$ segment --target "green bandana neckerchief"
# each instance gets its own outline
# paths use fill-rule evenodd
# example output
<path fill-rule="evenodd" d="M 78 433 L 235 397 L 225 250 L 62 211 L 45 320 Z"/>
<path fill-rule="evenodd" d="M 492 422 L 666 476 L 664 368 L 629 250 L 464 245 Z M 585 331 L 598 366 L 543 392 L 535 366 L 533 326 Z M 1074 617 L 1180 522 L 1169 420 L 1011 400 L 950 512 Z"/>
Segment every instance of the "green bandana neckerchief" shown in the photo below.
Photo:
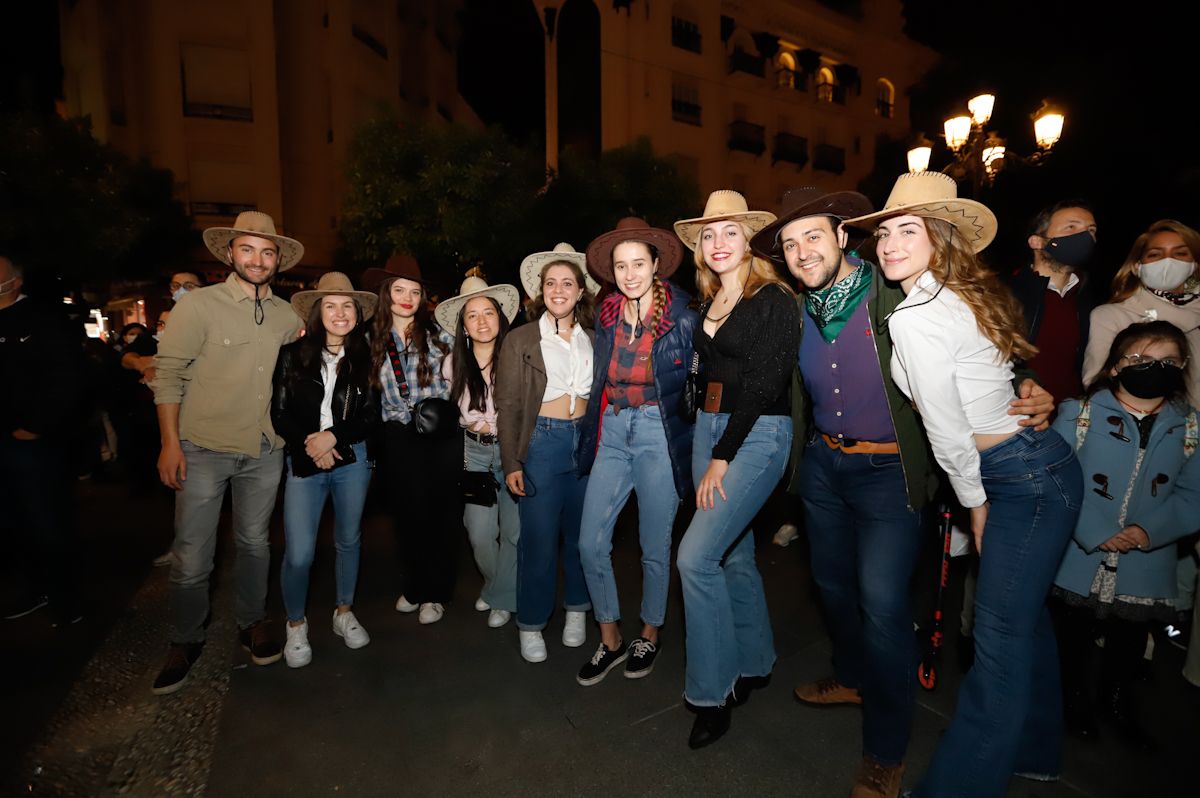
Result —
<path fill-rule="evenodd" d="M 825 289 L 806 292 L 806 308 L 816 324 L 824 340 L 828 343 L 834 342 L 870 287 L 870 270 L 865 260 L 848 276 Z"/>

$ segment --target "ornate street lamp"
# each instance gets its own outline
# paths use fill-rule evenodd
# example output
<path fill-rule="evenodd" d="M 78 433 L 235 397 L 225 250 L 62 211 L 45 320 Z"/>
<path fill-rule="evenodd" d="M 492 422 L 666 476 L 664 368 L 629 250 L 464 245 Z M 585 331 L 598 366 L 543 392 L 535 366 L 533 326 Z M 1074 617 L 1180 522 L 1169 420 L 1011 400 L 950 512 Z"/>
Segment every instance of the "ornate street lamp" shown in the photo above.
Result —
<path fill-rule="evenodd" d="M 971 98 L 966 105 L 970 114 L 957 114 L 944 121 L 944 140 L 955 158 L 943 171 L 959 180 L 969 180 L 974 197 L 983 185 L 990 185 L 996 174 L 1008 163 L 1036 164 L 1046 157 L 1061 138 L 1065 119 L 1062 109 L 1045 99 L 1037 112 L 1032 115 L 1037 151 L 1023 158 L 1008 149 L 1004 140 L 993 131 L 986 131 L 985 126 L 991 118 L 996 99 L 994 95 L 985 93 Z M 920 172 L 928 169 L 933 144 L 921 134 L 908 153 L 909 172 Z"/>

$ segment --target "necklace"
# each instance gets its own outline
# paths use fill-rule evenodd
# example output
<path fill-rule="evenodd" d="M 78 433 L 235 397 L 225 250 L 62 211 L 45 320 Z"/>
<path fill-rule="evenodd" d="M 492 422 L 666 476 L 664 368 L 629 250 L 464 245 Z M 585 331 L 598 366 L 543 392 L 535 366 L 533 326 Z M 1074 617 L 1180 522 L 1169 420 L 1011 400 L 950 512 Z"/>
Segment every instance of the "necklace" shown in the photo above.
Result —
<path fill-rule="evenodd" d="M 707 310 L 705 316 L 705 320 L 718 323 L 729 317 L 733 311 L 740 302 L 744 295 L 744 285 L 737 298 L 733 303 L 729 310 L 722 316 L 715 318 L 708 315 Z"/>
<path fill-rule="evenodd" d="M 1120 403 L 1127 409 L 1134 413 L 1149 415 L 1156 414 L 1166 401 L 1166 398 L 1161 399 L 1155 407 L 1149 410 L 1141 409 L 1126 402 L 1118 395 L 1114 394 Z"/>

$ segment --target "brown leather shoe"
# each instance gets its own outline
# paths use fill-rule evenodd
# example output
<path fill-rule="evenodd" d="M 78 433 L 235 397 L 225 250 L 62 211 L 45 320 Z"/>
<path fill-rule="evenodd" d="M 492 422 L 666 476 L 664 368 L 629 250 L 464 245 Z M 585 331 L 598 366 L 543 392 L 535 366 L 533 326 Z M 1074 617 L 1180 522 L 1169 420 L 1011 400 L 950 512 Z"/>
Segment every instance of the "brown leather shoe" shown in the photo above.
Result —
<path fill-rule="evenodd" d="M 893 766 L 887 766 L 880 763 L 868 756 L 864 756 L 849 798 L 898 798 L 903 774 L 905 768 L 903 763 Z"/>
<path fill-rule="evenodd" d="M 798 686 L 794 690 L 795 698 L 803 703 L 815 705 L 832 705 L 845 704 L 862 705 L 862 698 L 857 689 L 844 686 L 834 678 L 830 677 Z"/>
<path fill-rule="evenodd" d="M 239 641 L 243 649 L 250 654 L 252 662 L 256 665 L 268 665 L 278 661 L 282 658 L 282 643 L 272 634 L 269 623 L 265 621 L 259 621 L 244 629 L 239 631 Z"/>

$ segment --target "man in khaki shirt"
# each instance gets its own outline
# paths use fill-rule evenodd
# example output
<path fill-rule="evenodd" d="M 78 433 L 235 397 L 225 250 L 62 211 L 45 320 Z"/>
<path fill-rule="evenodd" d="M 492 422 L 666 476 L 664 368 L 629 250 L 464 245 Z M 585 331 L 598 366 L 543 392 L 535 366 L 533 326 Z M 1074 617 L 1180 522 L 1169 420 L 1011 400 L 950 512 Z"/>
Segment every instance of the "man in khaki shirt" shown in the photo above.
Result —
<path fill-rule="evenodd" d="M 152 691 L 162 695 L 180 689 L 202 649 L 209 606 L 208 585 L 213 566 L 220 510 L 227 487 L 232 487 L 233 531 L 237 547 L 236 612 L 240 641 L 255 664 L 266 665 L 281 659 L 281 643 L 269 633 L 264 621 L 269 562 L 268 526 L 283 468 L 283 442 L 274 432 L 270 417 L 272 378 L 280 346 L 296 339 L 302 324 L 287 301 L 273 295 L 269 286 L 276 273 L 296 265 L 304 251 L 300 242 L 277 234 L 271 216 L 253 211 L 240 214 L 232 228 L 208 228 L 202 236 L 211 253 L 234 270 L 224 283 L 190 291 L 177 302 L 158 348 L 154 387 L 162 445 L 158 468 L 162 483 L 177 491 L 170 597 L 171 643 L 167 658 Z"/>

